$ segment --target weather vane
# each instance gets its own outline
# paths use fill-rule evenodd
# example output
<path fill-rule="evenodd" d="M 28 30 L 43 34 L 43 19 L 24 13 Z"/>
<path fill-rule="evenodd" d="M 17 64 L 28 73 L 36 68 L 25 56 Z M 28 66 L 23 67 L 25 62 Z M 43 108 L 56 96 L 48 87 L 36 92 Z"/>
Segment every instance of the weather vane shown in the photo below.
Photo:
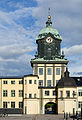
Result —
<path fill-rule="evenodd" d="M 48 8 L 48 16 L 50 16 L 50 8 Z"/>

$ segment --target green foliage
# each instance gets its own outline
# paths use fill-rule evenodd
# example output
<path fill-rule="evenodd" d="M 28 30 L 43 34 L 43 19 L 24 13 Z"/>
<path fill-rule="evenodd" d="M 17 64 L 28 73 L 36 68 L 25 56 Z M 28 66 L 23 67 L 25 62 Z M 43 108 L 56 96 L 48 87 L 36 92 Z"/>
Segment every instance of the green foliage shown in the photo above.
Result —
<path fill-rule="evenodd" d="M 53 104 L 46 104 L 47 109 L 48 108 L 53 106 Z"/>

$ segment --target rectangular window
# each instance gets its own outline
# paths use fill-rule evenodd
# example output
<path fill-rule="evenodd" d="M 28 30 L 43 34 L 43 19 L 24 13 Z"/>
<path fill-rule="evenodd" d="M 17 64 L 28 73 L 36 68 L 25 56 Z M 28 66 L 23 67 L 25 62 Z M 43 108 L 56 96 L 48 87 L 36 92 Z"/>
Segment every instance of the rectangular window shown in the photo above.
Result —
<path fill-rule="evenodd" d="M 7 102 L 3 102 L 3 108 L 7 108 Z"/>
<path fill-rule="evenodd" d="M 39 68 L 39 75 L 43 75 L 43 68 Z"/>
<path fill-rule="evenodd" d="M 82 101 L 78 101 L 78 108 L 82 108 Z"/>
<path fill-rule="evenodd" d="M 47 70 L 47 74 L 50 75 L 51 75 L 51 68 L 48 68 Z"/>
<path fill-rule="evenodd" d="M 82 96 L 82 89 L 79 89 L 78 92 L 78 96 Z"/>
<path fill-rule="evenodd" d="M 32 84 L 32 80 L 29 80 L 29 84 Z"/>
<path fill-rule="evenodd" d="M 43 80 L 39 80 L 39 86 L 43 86 Z"/>
<path fill-rule="evenodd" d="M 70 91 L 66 91 L 66 97 L 70 97 Z"/>
<path fill-rule="evenodd" d="M 7 97 L 8 95 L 8 91 L 7 90 L 3 90 L 3 97 Z"/>
<path fill-rule="evenodd" d="M 23 80 L 19 80 L 19 84 L 23 84 Z"/>
<path fill-rule="evenodd" d="M 63 95 L 63 91 L 60 91 L 60 96 L 62 99 Z"/>
<path fill-rule="evenodd" d="M 19 90 L 19 97 L 23 97 L 23 90 Z"/>
<path fill-rule="evenodd" d="M 11 108 L 15 108 L 15 102 L 11 102 Z"/>
<path fill-rule="evenodd" d="M 49 96 L 49 91 L 45 91 L 45 96 Z"/>
<path fill-rule="evenodd" d="M 36 84 L 36 80 L 34 80 L 34 84 Z"/>
<path fill-rule="evenodd" d="M 36 98 L 36 94 L 34 94 L 34 98 Z"/>
<path fill-rule="evenodd" d="M 15 84 L 15 80 L 13 80 L 12 79 L 11 84 Z"/>
<path fill-rule="evenodd" d="M 11 90 L 11 97 L 15 97 L 15 90 Z"/>
<path fill-rule="evenodd" d="M 9 81 L 5 80 L 4 79 L 3 84 L 8 84 L 8 82 Z"/>
<path fill-rule="evenodd" d="M 55 91 L 51 91 L 53 92 L 53 96 L 57 95 L 56 94 L 56 91 L 54 90 Z"/>
<path fill-rule="evenodd" d="M 47 80 L 47 86 L 51 86 L 51 80 Z"/>
<path fill-rule="evenodd" d="M 23 108 L 23 102 L 19 102 L 19 108 Z"/>
<path fill-rule="evenodd" d="M 60 75 L 60 68 L 56 68 L 56 75 Z"/>
<path fill-rule="evenodd" d="M 59 80 L 56 80 L 56 86 L 58 84 Z"/>
<path fill-rule="evenodd" d="M 32 98 L 32 94 L 29 94 L 29 98 Z"/>

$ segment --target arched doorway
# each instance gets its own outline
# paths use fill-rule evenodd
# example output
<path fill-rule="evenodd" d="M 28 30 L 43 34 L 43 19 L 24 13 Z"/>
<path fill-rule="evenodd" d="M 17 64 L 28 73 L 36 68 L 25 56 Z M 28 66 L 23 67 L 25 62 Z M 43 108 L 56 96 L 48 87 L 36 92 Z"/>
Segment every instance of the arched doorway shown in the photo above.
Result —
<path fill-rule="evenodd" d="M 49 103 L 45 104 L 45 114 L 56 114 L 57 112 L 57 104 L 52 102 L 47 102 Z"/>

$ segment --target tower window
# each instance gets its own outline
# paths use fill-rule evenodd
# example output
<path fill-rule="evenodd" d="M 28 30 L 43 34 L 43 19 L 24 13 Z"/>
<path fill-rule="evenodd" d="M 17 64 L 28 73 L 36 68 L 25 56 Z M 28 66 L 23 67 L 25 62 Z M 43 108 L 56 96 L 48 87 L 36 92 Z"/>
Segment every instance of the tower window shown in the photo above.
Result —
<path fill-rule="evenodd" d="M 51 80 L 47 80 L 47 86 L 51 86 Z"/>
<path fill-rule="evenodd" d="M 43 86 L 43 80 L 39 80 L 39 86 Z"/>
<path fill-rule="evenodd" d="M 45 91 L 45 95 L 48 96 L 49 96 L 49 91 Z"/>
<path fill-rule="evenodd" d="M 57 84 L 59 81 L 60 80 L 56 80 L 56 86 Z"/>
<path fill-rule="evenodd" d="M 39 68 L 39 75 L 43 75 L 43 68 Z"/>
<path fill-rule="evenodd" d="M 56 75 L 60 75 L 60 68 L 56 68 Z"/>
<path fill-rule="evenodd" d="M 51 75 L 51 68 L 48 68 L 47 70 L 47 74 L 50 75 Z"/>
<path fill-rule="evenodd" d="M 29 94 L 29 98 L 32 98 L 32 94 Z"/>
<path fill-rule="evenodd" d="M 54 97 L 56 95 L 56 91 L 54 89 L 53 94 Z"/>

